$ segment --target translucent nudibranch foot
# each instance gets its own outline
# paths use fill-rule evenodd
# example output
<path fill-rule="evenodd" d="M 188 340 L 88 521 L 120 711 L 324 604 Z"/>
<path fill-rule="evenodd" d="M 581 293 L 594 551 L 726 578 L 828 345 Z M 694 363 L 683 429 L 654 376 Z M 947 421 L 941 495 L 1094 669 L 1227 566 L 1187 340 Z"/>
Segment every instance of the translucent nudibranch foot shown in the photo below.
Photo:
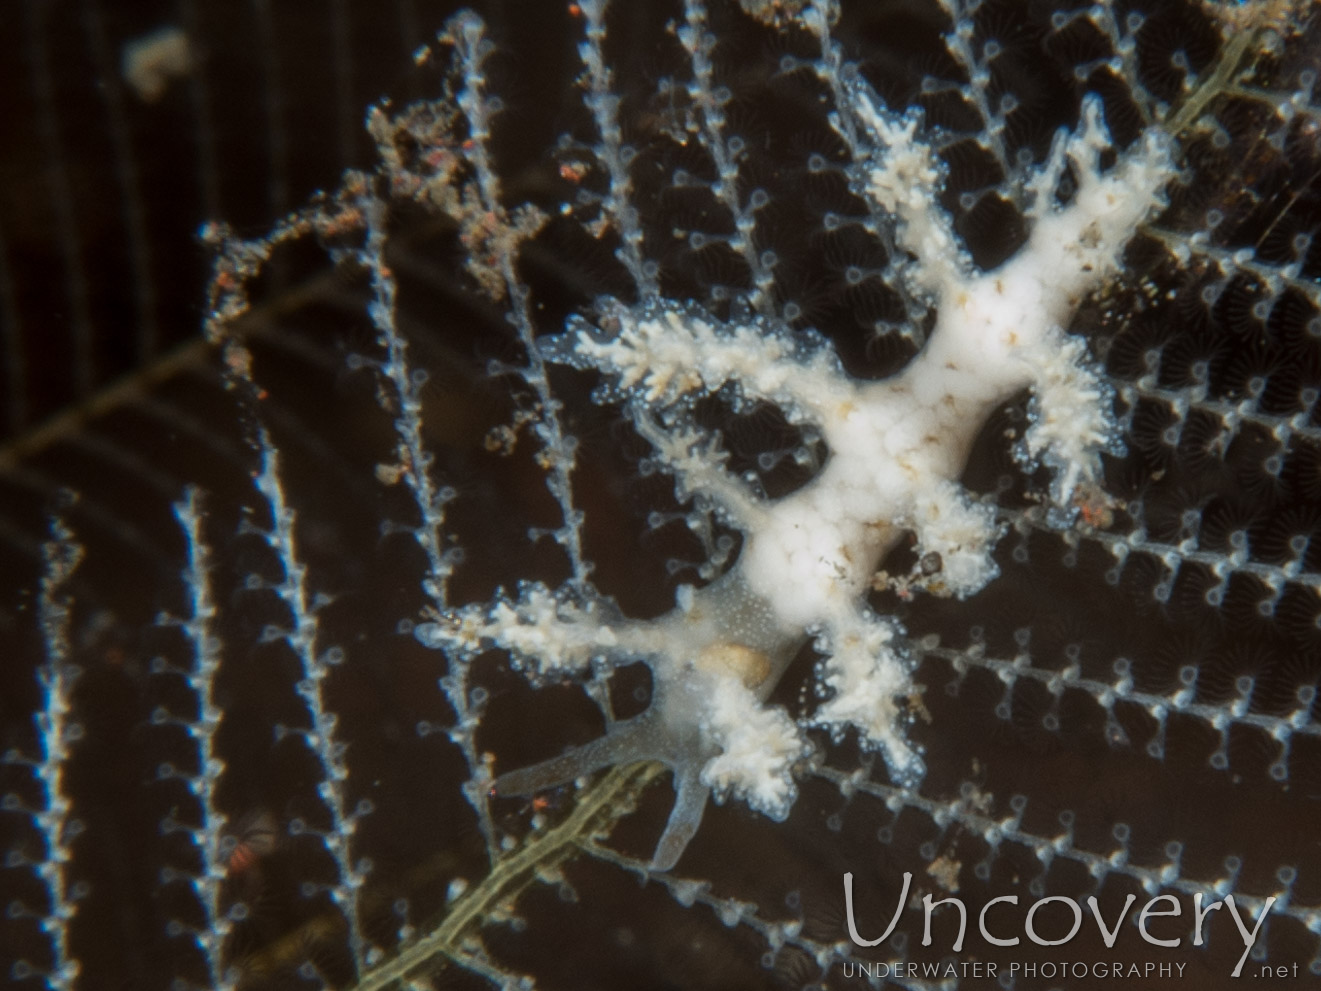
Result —
<path fill-rule="evenodd" d="M 554 758 L 501 775 L 493 782 L 493 792 L 499 796 L 525 796 L 562 785 L 608 766 L 622 766 L 646 760 L 655 760 L 667 765 L 673 773 L 676 800 L 652 861 L 653 870 L 672 869 L 699 826 L 711 789 L 701 781 L 699 768 L 683 755 L 672 752 L 671 741 L 652 711 L 633 719 L 613 724 L 605 736 L 573 748 Z"/>

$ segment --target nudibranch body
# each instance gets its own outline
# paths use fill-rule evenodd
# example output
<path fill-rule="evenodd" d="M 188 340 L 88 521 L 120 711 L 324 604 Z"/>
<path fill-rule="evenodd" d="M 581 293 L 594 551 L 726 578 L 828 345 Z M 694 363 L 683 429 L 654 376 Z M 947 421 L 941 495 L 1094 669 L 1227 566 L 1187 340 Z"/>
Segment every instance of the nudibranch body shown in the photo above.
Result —
<path fill-rule="evenodd" d="M 992 272 L 974 270 L 939 203 L 940 173 L 932 147 L 917 137 L 917 118 L 886 113 L 860 85 L 851 108 L 878 150 L 858 193 L 894 218 L 897 243 L 913 257 L 910 278 L 939 311 L 929 341 L 900 374 L 884 382 L 859 382 L 846 374 L 828 342 L 766 318 L 725 323 L 691 306 L 658 301 L 603 306 L 608 332 L 579 319 L 544 349 L 545 359 L 601 372 L 604 398 L 622 402 L 685 498 L 703 497 L 726 523 L 745 533 L 741 553 L 727 571 L 704 588 L 681 587 L 673 611 L 648 622 L 621 618 L 612 607 L 527 584 L 516 599 L 459 609 L 417 631 L 424 643 L 462 653 L 498 646 L 535 677 L 641 661 L 651 667 L 654 689 L 650 708 L 634 719 L 610 722 L 603 738 L 494 781 L 500 794 L 529 794 L 613 764 L 654 758 L 672 768 L 677 799 L 653 860 L 656 869 L 672 868 L 697 829 L 707 798 L 735 796 L 774 819 L 786 817 L 796 796 L 795 768 L 812 753 L 805 730 L 818 726 L 837 736 L 852 727 L 863 745 L 881 752 L 895 781 L 911 785 L 923 771 L 920 756 L 907 740 L 904 700 L 913 689 L 893 623 L 872 613 L 864 602 L 880 562 L 901 538 L 913 537 L 920 560 L 936 563 L 939 590 L 955 597 L 975 593 L 997 574 L 991 553 L 1000 533 L 991 506 L 972 497 L 958 481 L 974 439 L 991 412 L 1026 389 L 1033 394 L 1022 458 L 1054 469 L 1051 499 L 1066 510 L 1078 486 L 1098 481 L 1101 452 L 1113 446 L 1112 399 L 1080 340 L 1063 332 L 1079 302 L 1117 273 L 1125 245 L 1157 207 L 1172 171 L 1167 140 L 1152 130 L 1102 170 L 1101 153 L 1110 148 L 1096 99 L 1087 99 L 1079 129 L 1060 135 L 1032 187 L 1031 236 L 1015 255 Z M 691 399 L 719 390 L 741 402 L 773 402 L 794 422 L 814 424 L 830 451 L 825 465 L 803 488 L 774 501 L 762 497 L 725 469 L 717 438 L 693 424 Z M 814 711 L 798 720 L 766 702 L 791 662 L 810 639 L 822 655 L 816 674 L 820 697 Z M 1066 167 L 1073 172 L 1073 196 L 1061 205 L 1057 191 Z"/>

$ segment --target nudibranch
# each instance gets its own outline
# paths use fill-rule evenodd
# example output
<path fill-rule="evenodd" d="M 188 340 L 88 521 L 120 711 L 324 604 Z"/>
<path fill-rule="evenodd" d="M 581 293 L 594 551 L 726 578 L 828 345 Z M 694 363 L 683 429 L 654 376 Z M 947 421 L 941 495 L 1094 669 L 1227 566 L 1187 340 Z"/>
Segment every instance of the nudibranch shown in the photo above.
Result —
<path fill-rule="evenodd" d="M 911 785 L 922 775 L 922 759 L 907 737 L 905 700 L 913 689 L 894 623 L 868 610 L 866 598 L 878 565 L 899 540 L 911 538 L 943 594 L 967 597 L 997 574 L 991 553 L 1000 534 L 993 508 L 958 484 L 974 439 L 991 413 L 1026 390 L 1032 394 L 1021 459 L 1053 469 L 1052 500 L 1066 511 L 1080 487 L 1099 484 L 1102 452 L 1115 446 L 1112 397 L 1082 340 L 1064 333 L 1079 302 L 1118 273 L 1126 244 L 1159 204 L 1173 172 L 1168 139 L 1155 128 L 1101 166 L 1111 147 L 1096 98 L 1086 99 L 1079 128 L 1059 134 L 1049 157 L 1026 187 L 1029 236 L 1017 253 L 991 272 L 976 270 L 939 203 L 942 175 L 933 148 L 919 137 L 917 116 L 888 114 L 861 83 L 849 93 L 876 153 L 855 192 L 892 220 L 913 289 L 934 301 L 938 315 L 927 343 L 900 373 L 879 383 L 851 379 L 826 340 L 766 317 L 724 322 L 696 306 L 660 300 L 603 305 L 598 324 L 579 318 L 543 348 L 545 359 L 602 373 L 601 399 L 622 404 L 685 500 L 699 496 L 745 538 L 739 556 L 726 572 L 703 588 L 681 587 L 673 611 L 647 622 L 622 618 L 612 606 L 527 583 L 515 598 L 457 609 L 417 630 L 423 643 L 463 655 L 496 646 L 533 677 L 552 677 L 641 661 L 651 668 L 652 705 L 636 718 L 610 722 L 604 737 L 538 764 L 503 774 L 493 782 L 498 794 L 525 795 L 566 782 L 608 765 L 652 759 L 673 770 L 676 801 L 653 858 L 655 869 L 671 869 L 698 828 L 707 798 L 737 797 L 773 819 L 786 818 L 796 797 L 795 769 L 813 753 L 805 730 L 856 731 L 860 744 L 881 752 L 896 783 Z M 814 424 L 830 453 L 814 479 L 786 497 L 767 500 L 725 469 L 717 437 L 695 425 L 692 400 L 718 391 L 739 403 L 772 402 L 793 422 Z M 816 707 L 798 720 L 767 701 L 797 653 L 811 640 L 819 653 Z M 1059 192 L 1066 169 L 1072 173 L 1071 195 Z"/>

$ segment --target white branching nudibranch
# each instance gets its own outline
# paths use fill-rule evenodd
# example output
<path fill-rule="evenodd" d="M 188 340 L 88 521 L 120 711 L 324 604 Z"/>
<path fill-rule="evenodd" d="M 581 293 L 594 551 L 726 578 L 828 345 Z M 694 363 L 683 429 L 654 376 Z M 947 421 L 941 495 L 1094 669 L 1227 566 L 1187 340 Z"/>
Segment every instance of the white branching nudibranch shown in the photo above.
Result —
<path fill-rule="evenodd" d="M 902 536 L 913 535 L 919 557 L 939 563 L 943 592 L 962 597 L 980 590 L 997 572 L 990 554 L 1000 533 L 991 506 L 973 499 L 958 481 L 974 438 L 992 411 L 1026 389 L 1032 392 L 1032 423 L 1023 440 L 1023 458 L 1053 469 L 1052 501 L 1067 511 L 1078 487 L 1098 481 L 1101 452 L 1113 446 L 1112 399 L 1081 341 L 1063 332 L 1080 301 L 1117 274 L 1125 245 L 1157 207 L 1173 170 L 1166 138 L 1156 129 L 1140 138 L 1103 171 L 1100 157 L 1111 148 L 1097 99 L 1086 100 L 1078 129 L 1058 135 L 1050 155 L 1026 185 L 1031 236 L 1015 255 L 992 272 L 977 272 L 939 204 L 941 168 L 914 115 L 891 115 L 861 81 L 843 92 L 846 113 L 874 153 L 857 193 L 893 222 L 896 243 L 914 259 L 905 269 L 913 290 L 934 301 L 938 315 L 928 343 L 900 374 L 879 383 L 851 379 L 826 341 L 765 318 L 727 324 L 694 307 L 653 299 L 634 305 L 610 304 L 601 329 L 579 318 L 544 350 L 545 359 L 602 372 L 605 398 L 623 403 L 686 499 L 701 496 L 746 537 L 737 562 L 704 589 L 682 588 L 673 612 L 648 622 L 622 619 L 612 607 L 527 584 L 516 598 L 456 610 L 418 630 L 421 641 L 463 659 L 479 649 L 504 648 L 529 675 L 544 676 L 643 661 L 653 673 L 653 704 L 638 718 L 611 722 L 603 738 L 494 781 L 501 794 L 526 794 L 574 779 L 603 766 L 646 759 L 662 761 L 673 770 L 677 799 L 653 860 L 656 869 L 672 868 L 697 829 L 707 798 L 735 796 L 776 820 L 786 817 L 796 796 L 795 767 L 812 753 L 804 729 L 818 726 L 837 736 L 852 727 L 863 745 L 881 751 L 895 781 L 913 784 L 922 772 L 922 761 L 906 738 L 904 699 L 912 690 L 909 668 L 893 644 L 896 626 L 866 609 L 865 597 L 880 561 Z M 719 390 L 741 402 L 773 402 L 791 421 L 815 424 L 831 453 L 815 479 L 784 499 L 764 499 L 725 469 L 716 437 L 694 424 L 691 400 Z M 824 656 L 817 669 L 820 703 L 801 723 L 766 702 L 794 656 L 810 637 Z M 1060 182 L 1071 171 L 1073 194 L 1061 204 Z"/>

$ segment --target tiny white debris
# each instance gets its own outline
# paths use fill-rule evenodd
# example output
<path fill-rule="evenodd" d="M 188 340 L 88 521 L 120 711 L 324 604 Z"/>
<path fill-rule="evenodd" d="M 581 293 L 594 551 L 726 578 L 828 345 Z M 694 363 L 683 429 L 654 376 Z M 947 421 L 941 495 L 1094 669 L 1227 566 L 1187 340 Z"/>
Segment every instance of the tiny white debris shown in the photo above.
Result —
<path fill-rule="evenodd" d="M 175 26 L 165 26 L 149 34 L 125 43 L 122 53 L 122 76 L 144 102 L 153 103 L 161 98 L 175 79 L 186 77 L 194 68 L 194 58 L 188 37 L 182 28 Z"/>

